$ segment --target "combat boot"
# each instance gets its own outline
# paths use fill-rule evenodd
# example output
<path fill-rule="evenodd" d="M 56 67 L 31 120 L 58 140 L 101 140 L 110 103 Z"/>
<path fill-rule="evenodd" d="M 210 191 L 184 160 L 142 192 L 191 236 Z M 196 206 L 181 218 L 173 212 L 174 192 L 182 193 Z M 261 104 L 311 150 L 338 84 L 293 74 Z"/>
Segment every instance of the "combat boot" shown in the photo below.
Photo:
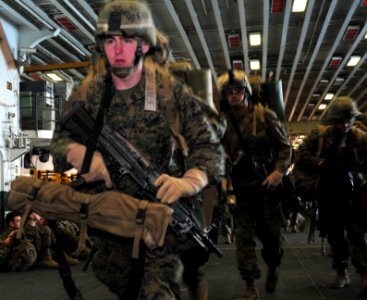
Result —
<path fill-rule="evenodd" d="M 73 266 L 79 265 L 79 260 L 70 256 L 66 255 L 65 254 L 66 261 L 68 265 Z"/>
<path fill-rule="evenodd" d="M 44 255 L 41 260 L 38 262 L 37 266 L 47 268 L 58 268 L 58 263 L 54 261 L 52 257 L 49 255 Z"/>
<path fill-rule="evenodd" d="M 278 281 L 279 276 L 278 273 L 278 268 L 276 267 L 268 267 L 266 280 L 265 283 L 265 288 L 268 293 L 272 293 L 275 291 Z"/>
<path fill-rule="evenodd" d="M 258 300 L 260 299 L 260 295 L 258 290 L 255 284 L 254 280 L 250 280 L 248 281 L 247 282 L 247 286 L 244 294 L 237 298 L 235 299 L 238 300 Z"/>
<path fill-rule="evenodd" d="M 361 275 L 361 292 L 359 293 L 359 297 L 363 299 L 367 299 L 367 274 L 363 274 L 365 275 Z"/>
<path fill-rule="evenodd" d="M 343 288 L 348 285 L 349 285 L 350 281 L 349 275 L 348 275 L 347 271 L 343 271 L 345 272 L 338 272 L 333 280 L 330 285 L 330 288 L 335 289 L 339 289 Z"/>
<path fill-rule="evenodd" d="M 191 290 L 190 293 L 190 299 L 193 300 L 208 300 L 208 284 L 206 279 L 202 279 L 198 284 L 198 285 L 195 290 Z"/>

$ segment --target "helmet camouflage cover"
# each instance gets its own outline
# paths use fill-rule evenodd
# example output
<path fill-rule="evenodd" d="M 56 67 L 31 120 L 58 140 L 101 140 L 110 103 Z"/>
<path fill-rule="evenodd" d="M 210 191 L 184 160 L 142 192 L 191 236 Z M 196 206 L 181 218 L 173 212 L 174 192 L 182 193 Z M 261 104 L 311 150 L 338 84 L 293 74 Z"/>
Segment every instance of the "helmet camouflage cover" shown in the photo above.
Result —
<path fill-rule="evenodd" d="M 140 37 L 154 46 L 156 45 L 156 30 L 150 9 L 147 4 L 141 1 L 113 1 L 104 6 L 100 12 L 96 27 L 96 35 L 98 39 L 105 36 L 120 35 L 131 37 Z"/>
<path fill-rule="evenodd" d="M 347 97 L 337 97 L 336 99 L 332 101 L 327 112 L 327 121 L 344 120 L 349 119 L 355 116 L 358 112 L 357 107 L 355 103 L 351 98 Z"/>
<path fill-rule="evenodd" d="M 222 94 L 231 88 L 242 88 L 246 89 L 246 91 L 251 97 L 252 93 L 252 89 L 248 78 L 245 72 L 240 70 L 232 70 L 234 71 L 229 71 L 222 74 L 218 79 L 218 84 L 219 90 Z"/>

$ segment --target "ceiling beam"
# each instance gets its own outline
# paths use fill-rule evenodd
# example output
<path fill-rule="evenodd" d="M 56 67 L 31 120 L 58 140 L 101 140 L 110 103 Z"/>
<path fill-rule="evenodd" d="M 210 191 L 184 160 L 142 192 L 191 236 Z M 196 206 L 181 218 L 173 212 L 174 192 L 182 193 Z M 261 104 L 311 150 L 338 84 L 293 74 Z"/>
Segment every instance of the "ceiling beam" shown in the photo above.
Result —
<path fill-rule="evenodd" d="M 164 0 L 166 6 L 179 32 L 190 54 L 192 60 L 197 70 L 200 70 L 201 68 L 200 64 L 189 40 L 185 30 L 182 25 L 173 5 L 170 0 Z"/>
<path fill-rule="evenodd" d="M 295 112 L 305 85 L 308 80 L 308 77 L 311 70 L 319 52 L 319 50 L 324 40 L 331 19 L 336 7 L 338 0 L 333 0 L 327 10 L 328 11 L 321 30 L 316 44 L 313 51 L 311 58 L 307 64 L 307 68 L 302 81 L 296 97 L 291 111 L 288 120 L 291 121 Z M 306 109 L 309 103 L 307 100 L 302 108 L 297 121 L 300 121 L 301 117 Z"/>
<path fill-rule="evenodd" d="M 285 91 L 284 103 L 285 107 L 287 105 L 288 99 L 293 81 L 293 80 L 298 64 L 302 51 L 307 32 L 309 28 L 310 20 L 312 13 L 314 4 L 314 0 L 309 0 L 307 7 L 307 9 L 304 20 L 300 38 L 299 40 L 297 49 L 292 66 L 290 77 L 289 76 L 286 92 Z"/>
<path fill-rule="evenodd" d="M 23 72 L 26 73 L 42 71 L 41 72 L 47 71 L 58 70 L 67 69 L 86 68 L 90 66 L 90 61 L 82 61 L 80 62 L 63 63 L 55 64 L 40 65 L 34 66 L 25 66 Z"/>
<path fill-rule="evenodd" d="M 358 7 L 360 3 L 360 1 L 358 0 L 354 0 L 342 25 L 337 36 L 334 41 L 333 45 L 324 61 L 323 65 L 320 71 L 318 76 L 314 82 L 313 86 L 310 90 L 308 97 L 306 99 L 306 103 L 309 102 L 313 94 L 329 63 L 331 58 L 334 54 L 337 47 L 338 47 L 348 25 L 354 13 Z M 313 111 L 308 118 L 308 120 L 311 120 L 316 110 L 323 100 L 323 99 L 320 98 Z"/>
<path fill-rule="evenodd" d="M 335 71 L 333 76 L 329 82 L 328 86 L 327 86 L 322 95 L 320 99 L 324 99 L 324 98 L 326 94 L 330 89 L 339 73 L 340 73 L 349 60 L 359 43 L 363 40 L 366 33 L 367 27 L 367 21 L 355 40 L 353 44 L 350 48 L 348 52 L 345 56 L 343 60 L 336 71 Z M 330 104 L 328 104 L 327 108 L 322 112 L 319 118 L 319 119 L 323 117 L 326 113 L 327 109 Z"/>
<path fill-rule="evenodd" d="M 275 80 L 277 80 L 281 79 L 280 75 L 282 64 L 283 59 L 286 46 L 286 42 L 288 34 L 289 23 L 292 4 L 292 2 L 287 0 L 284 15 L 283 23 L 281 40 L 277 65 Z"/>
<path fill-rule="evenodd" d="M 213 77 L 215 83 L 217 83 L 217 76 L 216 72 L 210 53 L 205 37 L 201 28 L 201 26 L 194 8 L 191 0 L 185 0 L 186 5 L 188 9 L 193 23 L 197 33 L 203 49 L 210 69 L 212 73 L 212 77 Z"/>
<path fill-rule="evenodd" d="M 228 48 L 227 44 L 227 40 L 225 35 L 224 28 L 219 7 L 218 2 L 217 0 L 211 0 L 211 1 L 213 8 L 214 14 L 216 21 L 219 33 L 220 39 L 222 44 L 223 52 L 226 63 L 226 65 L 227 69 L 231 69 L 231 65 Z"/>
<path fill-rule="evenodd" d="M 269 22 L 269 13 L 270 9 L 269 5 L 269 1 L 265 0 L 264 2 L 263 0 L 263 49 L 261 66 L 262 72 L 262 81 L 265 82 L 266 80 L 267 61 L 268 43 Z"/>
<path fill-rule="evenodd" d="M 244 59 L 244 65 L 246 74 L 250 74 L 248 48 L 247 28 L 246 21 L 245 8 L 244 4 L 244 0 L 238 0 L 238 7 L 240 19 L 241 33 L 242 39 L 241 37 Z"/>

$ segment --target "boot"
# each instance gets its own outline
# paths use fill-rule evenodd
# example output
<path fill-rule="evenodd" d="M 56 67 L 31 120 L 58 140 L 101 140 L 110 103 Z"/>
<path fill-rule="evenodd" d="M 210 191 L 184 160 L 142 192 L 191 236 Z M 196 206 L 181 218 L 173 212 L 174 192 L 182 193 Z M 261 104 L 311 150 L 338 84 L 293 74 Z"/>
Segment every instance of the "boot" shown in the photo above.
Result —
<path fill-rule="evenodd" d="M 347 271 L 341 271 L 343 272 L 338 272 L 333 280 L 330 285 L 330 288 L 335 289 L 339 289 L 343 288 L 348 285 L 349 285 L 350 281 L 349 275 L 348 275 Z"/>
<path fill-rule="evenodd" d="M 247 282 L 247 287 L 244 294 L 237 298 L 235 299 L 238 300 L 258 300 L 260 299 L 260 295 L 258 290 L 255 284 L 254 280 L 250 280 L 248 281 Z"/>
<path fill-rule="evenodd" d="M 193 300 L 208 300 L 208 284 L 206 279 L 202 279 L 198 284 L 195 290 L 191 290 L 190 295 L 190 299 Z"/>
<path fill-rule="evenodd" d="M 367 274 L 363 274 L 365 275 L 361 275 L 361 292 L 359 293 L 359 297 L 363 299 L 367 299 Z"/>
<path fill-rule="evenodd" d="M 49 268 L 58 268 L 58 263 L 54 261 L 51 255 L 44 255 L 40 261 L 39 261 L 37 265 L 40 267 Z"/>
<path fill-rule="evenodd" d="M 278 272 L 278 268 L 276 267 L 268 267 L 266 280 L 265 283 L 265 288 L 268 293 L 272 293 L 275 291 L 278 281 L 278 276 L 279 278 Z"/>
<path fill-rule="evenodd" d="M 66 260 L 67 264 L 71 266 L 75 266 L 79 264 L 79 260 L 67 255 L 65 255 Z"/>

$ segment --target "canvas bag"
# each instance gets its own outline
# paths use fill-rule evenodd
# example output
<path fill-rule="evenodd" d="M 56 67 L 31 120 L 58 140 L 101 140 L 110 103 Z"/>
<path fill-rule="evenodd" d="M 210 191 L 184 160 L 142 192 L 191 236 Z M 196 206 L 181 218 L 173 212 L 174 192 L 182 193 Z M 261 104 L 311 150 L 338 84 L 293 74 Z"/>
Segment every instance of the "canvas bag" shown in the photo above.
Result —
<path fill-rule="evenodd" d="M 8 197 L 8 207 L 13 210 L 23 210 L 25 216 L 32 210 L 50 220 L 70 220 L 80 225 L 80 234 L 81 238 L 77 251 L 82 251 L 87 233 L 87 227 L 99 230 L 116 236 L 128 238 L 134 238 L 133 253 L 133 258 L 138 258 L 139 243 L 142 239 L 147 247 L 151 249 L 155 247 L 159 247 L 163 245 L 167 229 L 171 221 L 173 210 L 169 206 L 159 203 L 154 203 L 143 200 L 139 200 L 126 194 L 114 191 L 109 191 L 96 194 L 87 194 L 76 191 L 70 186 L 57 183 L 44 181 L 30 177 L 20 177 L 12 182 Z M 23 217 L 21 226 L 20 235 L 25 221 L 26 217 Z"/>

